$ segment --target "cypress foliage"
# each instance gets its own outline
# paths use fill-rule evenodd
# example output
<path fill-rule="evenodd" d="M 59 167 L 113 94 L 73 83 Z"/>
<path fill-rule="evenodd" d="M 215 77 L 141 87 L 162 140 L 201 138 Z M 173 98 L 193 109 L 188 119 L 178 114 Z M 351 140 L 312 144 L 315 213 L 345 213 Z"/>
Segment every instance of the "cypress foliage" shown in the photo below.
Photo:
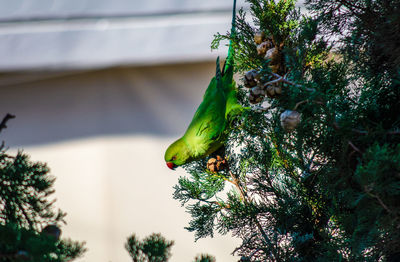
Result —
<path fill-rule="evenodd" d="M 207 159 L 188 164 L 185 168 L 190 175 L 179 179 L 174 195 L 193 217 L 186 229 L 195 233 L 195 238 L 212 237 L 215 232 L 231 234 L 242 239 L 242 244 L 233 251 L 242 257 L 240 261 L 398 261 L 400 246 L 400 73 L 400 2 L 383 0 L 309 0 L 305 2 L 310 15 L 301 15 L 293 0 L 248 0 L 253 23 L 249 23 L 243 10 L 238 11 L 236 35 L 216 35 L 211 47 L 216 48 L 222 40 L 231 40 L 234 48 L 237 73 L 243 76 L 239 94 L 242 104 L 253 108 L 232 121 L 224 152 L 229 167 L 218 171 L 207 169 Z M 263 51 L 257 36 L 268 48 Z"/>
<path fill-rule="evenodd" d="M 85 251 L 83 244 L 69 239 L 60 239 L 61 231 L 60 227 L 62 223 L 65 223 L 64 218 L 66 214 L 60 210 L 54 211 L 54 202 L 48 199 L 54 193 L 53 186 L 55 178 L 49 175 L 49 168 L 43 163 L 30 161 L 28 156 L 22 152 L 18 152 L 15 156 L 7 154 L 3 142 L 0 148 L 0 257 L 0 261 L 20 261 L 55 262 L 70 261 L 82 255 Z M 15 116 L 7 114 L 0 124 L 0 131 L 6 127 L 6 122 Z"/>
<path fill-rule="evenodd" d="M 127 240 L 125 244 L 125 248 L 128 252 L 133 262 L 165 262 L 170 260 L 171 254 L 171 248 L 175 242 L 166 239 L 159 233 L 153 233 L 142 240 L 138 239 L 135 234 L 132 234 Z M 205 254 L 200 255 L 196 256 L 194 262 L 215 262 L 215 257 Z"/>
<path fill-rule="evenodd" d="M 134 234 L 129 237 L 125 245 L 126 250 L 127 250 L 134 262 L 142 262 L 149 261 L 160 262 L 167 261 L 171 255 L 170 250 L 173 244 L 173 241 L 169 241 L 159 234 L 154 233 L 147 237 L 141 242 Z"/>

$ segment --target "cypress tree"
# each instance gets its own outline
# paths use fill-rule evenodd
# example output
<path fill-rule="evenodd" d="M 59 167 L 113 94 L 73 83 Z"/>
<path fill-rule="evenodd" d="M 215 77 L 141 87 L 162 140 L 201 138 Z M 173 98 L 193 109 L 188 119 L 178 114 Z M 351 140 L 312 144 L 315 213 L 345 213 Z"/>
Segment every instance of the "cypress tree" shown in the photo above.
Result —
<path fill-rule="evenodd" d="M 81 256 L 85 252 L 84 244 L 70 239 L 61 238 L 61 225 L 65 223 L 66 213 L 60 210 L 54 211 L 54 200 L 48 199 L 54 192 L 53 186 L 55 179 L 49 173 L 50 171 L 46 164 L 38 162 L 34 162 L 30 160 L 28 155 L 20 151 L 15 155 L 7 154 L 4 141 L 0 146 L 0 260 L 5 262 L 14 261 L 57 262 L 71 261 Z M 7 114 L 0 124 L 0 131 L 6 127 L 6 123 L 15 116 Z"/>
<path fill-rule="evenodd" d="M 241 79 L 239 96 L 242 104 L 252 108 L 232 121 L 224 151 L 185 166 L 188 176 L 180 178 L 173 197 L 180 201 L 192 217 L 187 229 L 195 234 L 196 239 L 213 236 L 215 232 L 230 234 L 241 239 L 243 243 L 233 251 L 241 257 L 241 261 L 399 261 L 400 239 L 400 89 L 400 1 L 376 0 L 306 0 L 307 16 L 296 8 L 294 0 L 248 0 L 251 9 L 247 13 L 240 9 L 237 18 L 237 33 L 216 34 L 212 47 L 217 48 L 221 40 L 232 40 L 235 53 L 235 68 Z M 226 168 L 214 168 L 218 158 L 228 163 Z"/>

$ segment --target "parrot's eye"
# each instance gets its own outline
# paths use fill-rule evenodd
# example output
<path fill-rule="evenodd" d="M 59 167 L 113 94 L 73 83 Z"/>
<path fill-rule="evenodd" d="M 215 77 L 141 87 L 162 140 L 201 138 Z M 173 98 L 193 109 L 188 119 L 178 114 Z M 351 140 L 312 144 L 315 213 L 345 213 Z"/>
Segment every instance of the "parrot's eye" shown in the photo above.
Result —
<path fill-rule="evenodd" d="M 170 159 L 173 161 L 176 160 L 176 156 L 174 156 Z"/>

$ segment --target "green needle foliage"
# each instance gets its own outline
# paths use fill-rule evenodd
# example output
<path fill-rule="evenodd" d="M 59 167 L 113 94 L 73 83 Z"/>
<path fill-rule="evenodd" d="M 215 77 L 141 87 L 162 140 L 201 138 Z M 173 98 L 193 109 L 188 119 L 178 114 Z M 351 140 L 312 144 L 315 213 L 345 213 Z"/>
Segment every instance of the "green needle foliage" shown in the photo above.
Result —
<path fill-rule="evenodd" d="M 55 262 L 70 261 L 82 255 L 85 250 L 82 243 L 60 238 L 61 231 L 58 225 L 65 223 L 64 218 L 66 214 L 60 210 L 54 211 L 54 200 L 49 200 L 49 198 L 54 192 L 53 187 L 54 177 L 50 176 L 48 167 L 44 163 L 30 161 L 28 155 L 18 152 L 15 156 L 7 154 L 3 143 L 0 148 L 0 261 L 30 261 L 43 262 L 50 261 Z M 0 124 L 0 130 L 6 127 L 6 121 L 14 117 L 8 114 Z"/>
<path fill-rule="evenodd" d="M 130 255 L 134 262 L 163 262 L 168 260 L 171 255 L 170 250 L 174 242 L 166 240 L 162 235 L 153 233 L 153 234 L 140 241 L 134 234 L 129 237 L 125 246 L 126 249 Z"/>
<path fill-rule="evenodd" d="M 202 254 L 202 255 L 197 256 L 194 261 L 195 262 L 214 262 L 216 261 L 214 257 L 211 256 L 206 254 Z"/>
<path fill-rule="evenodd" d="M 154 233 L 140 241 L 135 234 L 132 234 L 127 240 L 125 247 L 131 257 L 133 262 L 164 262 L 168 261 L 171 256 L 171 248 L 175 242 L 165 239 L 160 233 Z M 211 256 L 206 254 L 202 254 L 195 258 L 194 262 L 215 262 L 215 258 Z"/>
<path fill-rule="evenodd" d="M 232 122 L 228 141 L 225 146 L 225 155 L 229 167 L 218 172 L 207 170 L 207 158 L 184 166 L 190 176 L 179 179 L 174 195 L 193 217 L 186 229 L 195 233 L 195 238 L 212 237 L 215 233 L 230 234 L 241 239 L 243 243 L 233 251 L 242 261 L 400 261 L 400 48 L 400 1 L 374 0 L 306 0 L 309 16 L 301 15 L 291 0 L 249 0 L 251 23 L 243 10 L 238 11 L 236 35 L 216 35 L 211 48 L 217 48 L 221 40 L 231 40 L 235 49 L 236 71 L 243 76 L 250 68 L 258 71 L 255 80 L 265 96 L 263 101 Z M 261 30 L 278 51 L 279 64 L 273 64 L 273 60 L 258 53 L 254 37 Z M 240 103 L 250 107 L 246 93 L 253 92 L 243 86 L 239 93 Z M 302 116 L 294 120 L 289 119 L 283 114 L 288 109 Z M 279 88 L 279 94 L 267 93 L 268 88 Z"/>

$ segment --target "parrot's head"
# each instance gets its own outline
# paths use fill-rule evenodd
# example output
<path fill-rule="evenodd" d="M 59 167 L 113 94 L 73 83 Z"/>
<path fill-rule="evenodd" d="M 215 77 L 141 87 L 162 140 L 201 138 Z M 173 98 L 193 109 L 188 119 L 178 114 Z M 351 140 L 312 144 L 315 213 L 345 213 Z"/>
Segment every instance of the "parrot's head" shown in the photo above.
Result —
<path fill-rule="evenodd" d="M 166 163 L 169 168 L 173 170 L 177 167 L 186 163 L 190 161 L 190 153 L 189 149 L 187 145 L 182 139 L 178 139 L 178 140 L 171 144 L 166 151 L 164 156 Z"/>

